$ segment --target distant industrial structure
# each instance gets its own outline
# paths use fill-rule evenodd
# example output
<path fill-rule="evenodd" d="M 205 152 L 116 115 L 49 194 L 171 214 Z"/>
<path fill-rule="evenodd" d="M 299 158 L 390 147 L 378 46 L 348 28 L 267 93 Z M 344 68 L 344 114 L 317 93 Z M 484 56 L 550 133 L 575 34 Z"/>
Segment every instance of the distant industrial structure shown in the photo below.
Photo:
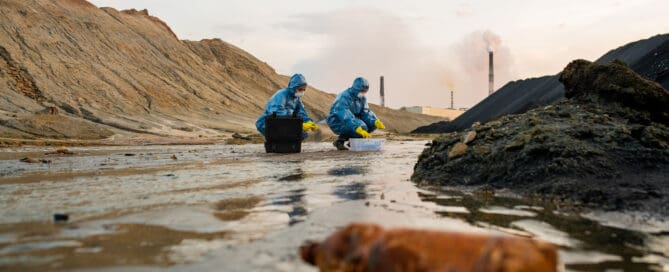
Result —
<path fill-rule="evenodd" d="M 452 90 L 451 89 L 450 94 L 451 102 L 449 110 L 450 109 L 454 109 L 454 91 Z"/>
<path fill-rule="evenodd" d="M 380 76 L 380 94 L 381 104 L 380 102 L 381 107 L 385 107 L 385 101 L 384 84 L 384 76 Z"/>
<path fill-rule="evenodd" d="M 493 51 L 494 51 L 492 47 L 488 47 L 489 59 L 489 95 L 491 95 L 494 91 L 494 71 L 493 58 L 494 60 Z"/>
<path fill-rule="evenodd" d="M 441 117 L 445 118 L 449 120 L 453 120 L 459 116 L 467 110 L 466 108 L 455 109 L 451 108 L 451 109 L 438 108 L 426 106 L 414 106 L 410 107 L 404 107 L 400 109 L 402 110 L 415 113 Z"/>

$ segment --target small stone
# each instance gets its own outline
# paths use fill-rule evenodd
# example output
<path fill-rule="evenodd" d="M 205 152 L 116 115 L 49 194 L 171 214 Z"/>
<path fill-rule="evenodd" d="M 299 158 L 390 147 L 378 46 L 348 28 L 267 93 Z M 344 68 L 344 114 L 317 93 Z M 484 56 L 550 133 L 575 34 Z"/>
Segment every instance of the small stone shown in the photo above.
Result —
<path fill-rule="evenodd" d="M 480 126 L 482 124 L 479 122 L 474 122 L 471 127 L 471 128 L 475 128 Z"/>
<path fill-rule="evenodd" d="M 251 138 L 247 136 L 242 136 L 242 135 L 238 133 L 234 133 L 232 136 L 232 138 L 237 139 L 249 141 L 251 140 Z"/>
<path fill-rule="evenodd" d="M 30 157 L 26 157 L 19 160 L 22 162 L 29 163 L 39 163 L 40 161 L 36 159 Z"/>
<path fill-rule="evenodd" d="M 57 213 L 53 215 L 54 219 L 54 222 L 65 222 L 69 220 L 69 216 L 70 215 Z"/>
<path fill-rule="evenodd" d="M 59 154 L 72 155 L 75 153 L 69 150 L 65 147 L 60 147 L 55 151 Z"/>
<path fill-rule="evenodd" d="M 458 157 L 464 155 L 467 151 L 468 147 L 466 144 L 462 143 L 456 143 L 451 149 L 448 154 L 448 158 L 450 159 Z"/>
<path fill-rule="evenodd" d="M 67 147 L 62 146 L 53 151 L 45 153 L 45 155 L 52 155 L 56 154 L 67 155 L 74 155 L 75 153 L 66 148 Z"/>
<path fill-rule="evenodd" d="M 496 121 L 492 121 L 488 123 L 487 122 L 487 126 L 494 127 L 498 127 L 502 125 L 502 122 L 497 120 Z"/>
<path fill-rule="evenodd" d="M 467 144 L 471 142 L 476 138 L 477 134 L 477 132 L 475 131 L 470 131 L 463 137 L 462 142 L 465 144 Z"/>
<path fill-rule="evenodd" d="M 172 155 L 171 158 L 171 159 L 176 160 L 177 160 L 177 159 L 176 155 Z"/>

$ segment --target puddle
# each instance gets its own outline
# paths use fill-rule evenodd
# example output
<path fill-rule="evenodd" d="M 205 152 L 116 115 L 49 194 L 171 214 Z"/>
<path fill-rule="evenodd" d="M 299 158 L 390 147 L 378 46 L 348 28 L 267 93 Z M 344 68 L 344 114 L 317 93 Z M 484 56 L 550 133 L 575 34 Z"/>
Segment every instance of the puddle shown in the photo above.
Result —
<path fill-rule="evenodd" d="M 333 168 L 327 171 L 328 175 L 337 176 L 343 176 L 360 175 L 365 173 L 365 172 L 364 168 L 360 167 L 341 167 L 337 168 Z"/>
<path fill-rule="evenodd" d="M 474 225 L 514 235 L 532 237 L 556 244 L 561 248 L 560 260 L 567 271 L 665 271 L 669 264 L 669 242 L 666 221 L 646 215 L 632 213 L 582 212 L 576 207 L 556 205 L 539 200 L 511 197 L 483 195 L 456 188 L 439 188 L 430 193 L 419 193 L 423 200 L 435 203 L 439 206 L 452 208 L 458 206 L 469 209 L 470 213 L 445 213 L 436 209 L 435 213 L 445 216 L 459 218 Z"/>
<path fill-rule="evenodd" d="M 355 182 L 349 184 L 339 185 L 335 187 L 334 194 L 340 198 L 346 200 L 360 200 L 365 199 L 368 197 L 365 189 L 367 184 L 360 182 Z"/>
<path fill-rule="evenodd" d="M 53 248 L 66 247 L 79 247 L 83 245 L 77 241 L 52 241 L 50 242 L 37 242 L 22 244 L 11 245 L 3 248 L 0 251 L 0 255 L 14 255 L 18 253 L 23 253 L 40 250 L 45 250 Z"/>
<path fill-rule="evenodd" d="M 263 145 L 150 146 L 136 147 L 79 147 L 71 149 L 76 155 L 49 157 L 51 164 L 23 164 L 15 159 L 27 154 L 37 155 L 53 150 L 48 148 L 26 148 L 0 149 L 0 247 L 0 270 L 18 271 L 29 270 L 100 269 L 112 271 L 139 271 L 156 269 L 183 271 L 315 271 L 299 259 L 297 249 L 306 239 L 322 239 L 334 230 L 351 222 L 368 222 L 390 227 L 408 227 L 452 231 L 502 234 L 534 237 L 560 245 L 561 264 L 566 271 L 667 271 L 669 266 L 669 226 L 666 220 L 638 214 L 582 211 L 576 207 L 520 198 L 509 193 L 455 188 L 417 188 L 409 179 L 417 158 L 424 147 L 425 141 L 387 141 L 382 152 L 343 152 L 334 150 L 329 143 L 306 143 L 301 154 L 265 154 Z M 50 221 L 54 213 L 69 214 L 69 222 L 56 224 Z"/>
<path fill-rule="evenodd" d="M 488 214 L 506 215 L 511 216 L 529 217 L 533 217 L 536 216 L 536 212 L 527 211 L 514 208 L 513 209 L 505 208 L 506 207 L 490 206 L 492 207 L 488 207 L 479 209 L 480 212 Z"/>
<path fill-rule="evenodd" d="M 518 220 L 520 221 L 515 221 L 510 224 L 511 227 L 519 229 L 531 234 L 534 237 L 541 240 L 546 241 L 559 246 L 573 248 L 579 246 L 581 242 L 575 239 L 571 239 L 567 233 L 558 230 L 549 224 L 548 223 L 534 220 Z"/>
<path fill-rule="evenodd" d="M 32 243 L 28 252 L 0 252 L 0 257 L 7 259 L 15 259 L 19 262 L 8 262 L 3 268 L 9 271 L 20 271 L 28 267 L 36 271 L 40 271 L 56 269 L 91 268 L 121 265 L 152 265 L 165 266 L 174 264 L 176 260 L 170 257 L 177 250 L 173 248 L 193 240 L 210 241 L 225 238 L 226 233 L 212 233 L 206 234 L 176 231 L 157 226 L 128 224 L 114 225 L 114 233 L 90 236 L 78 241 L 61 241 Z M 17 244 L 3 249 L 16 248 Z M 22 253 L 29 255 L 18 255 Z M 43 260 L 37 262 L 32 260 Z"/>

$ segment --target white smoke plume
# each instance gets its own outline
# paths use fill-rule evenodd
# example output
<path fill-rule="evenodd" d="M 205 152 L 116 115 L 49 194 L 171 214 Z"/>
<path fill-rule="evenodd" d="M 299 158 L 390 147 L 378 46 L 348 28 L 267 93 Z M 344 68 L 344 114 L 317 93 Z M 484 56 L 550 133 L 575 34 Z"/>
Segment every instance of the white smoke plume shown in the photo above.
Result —
<path fill-rule="evenodd" d="M 501 38 L 490 31 L 469 33 L 459 44 L 447 47 L 441 52 L 430 50 L 420 44 L 413 32 L 402 19 L 391 14 L 373 10 L 357 10 L 314 16 L 305 16 L 288 27 L 301 27 L 310 34 L 326 36 L 326 45 L 319 53 L 305 61 L 298 63 L 293 70 L 304 73 L 308 80 L 313 86 L 332 93 L 338 93 L 350 86 L 355 77 L 362 76 L 368 79 L 370 83 L 369 102 L 378 104 L 380 100 L 379 93 L 379 78 L 382 74 L 385 78 L 386 105 L 394 108 L 417 105 L 444 107 L 450 107 L 450 91 L 455 89 L 455 107 L 471 106 L 487 96 L 488 54 L 486 50 L 489 45 L 496 50 L 496 81 L 502 83 L 512 78 L 511 68 L 505 66 L 512 64 L 510 50 L 503 46 Z M 502 85 L 496 84 L 497 89 Z"/>
<path fill-rule="evenodd" d="M 488 53 L 491 49 L 494 53 L 494 66 L 495 82 L 494 89 L 497 90 L 509 81 L 516 79 L 516 73 L 514 67 L 513 58 L 510 49 L 503 45 L 501 37 L 490 30 L 473 32 L 463 38 L 461 42 L 453 47 L 453 51 L 458 58 L 461 71 L 464 72 L 457 81 L 459 85 L 464 83 L 462 91 L 466 93 L 465 97 L 477 101 L 485 98 L 488 94 L 488 76 L 489 64 Z"/>

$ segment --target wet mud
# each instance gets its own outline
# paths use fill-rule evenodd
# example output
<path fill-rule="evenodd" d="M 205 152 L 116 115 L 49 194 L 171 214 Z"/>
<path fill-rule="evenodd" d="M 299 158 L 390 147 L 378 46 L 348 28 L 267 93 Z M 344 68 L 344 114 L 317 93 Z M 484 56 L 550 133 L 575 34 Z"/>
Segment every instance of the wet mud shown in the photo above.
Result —
<path fill-rule="evenodd" d="M 402 227 L 526 236 L 548 241 L 560 246 L 560 264 L 565 271 L 600 271 L 604 270 L 661 271 L 669 269 L 669 224 L 665 219 L 638 213 L 614 213 L 588 209 L 575 204 L 542 199 L 523 198 L 506 191 L 450 187 L 418 187 L 408 179 L 426 141 L 387 141 L 382 152 L 339 152 L 326 143 L 306 143 L 301 154 L 265 154 L 262 145 L 227 145 L 128 147 L 71 147 L 74 155 L 50 157 L 52 164 L 24 164 L 15 159 L 28 153 L 39 154 L 54 149 L 37 147 L 0 150 L 0 222 L 0 271 L 99 269 L 107 271 L 184 270 L 197 271 L 315 271 L 300 260 L 297 250 L 304 240 L 321 240 L 335 230 L 352 222 L 367 222 L 389 227 Z M 70 220 L 60 223 L 52 222 L 54 213 L 68 214 Z"/>

